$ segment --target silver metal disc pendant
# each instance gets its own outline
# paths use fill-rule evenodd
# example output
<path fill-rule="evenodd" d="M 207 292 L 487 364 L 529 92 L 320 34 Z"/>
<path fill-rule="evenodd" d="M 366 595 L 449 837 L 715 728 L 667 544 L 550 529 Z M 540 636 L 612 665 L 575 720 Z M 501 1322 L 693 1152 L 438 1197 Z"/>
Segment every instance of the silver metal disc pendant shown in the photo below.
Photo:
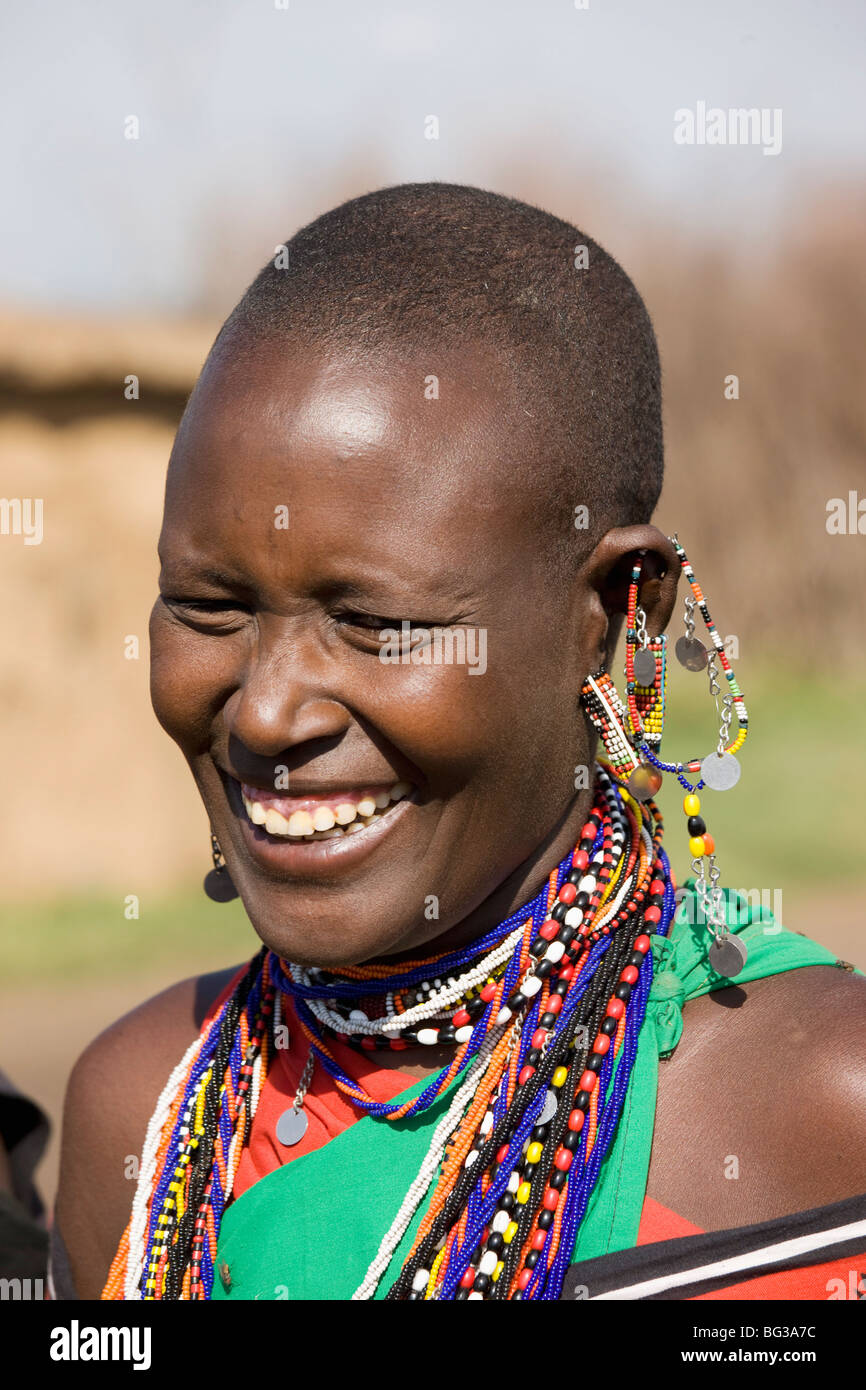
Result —
<path fill-rule="evenodd" d="M 276 1137 L 281 1144 L 287 1147 L 293 1146 L 300 1142 L 306 1133 L 308 1125 L 308 1119 L 303 1110 L 292 1107 L 283 1112 L 276 1123 Z"/>
<path fill-rule="evenodd" d="M 552 1089 L 548 1089 L 542 1110 L 535 1122 L 536 1126 L 541 1126 L 550 1123 L 556 1115 L 558 1105 L 556 1093 Z"/>
<path fill-rule="evenodd" d="M 742 970 L 746 963 L 748 955 L 747 947 L 737 935 L 729 935 L 720 940 L 714 940 L 708 952 L 708 958 L 711 968 L 717 973 L 728 978 L 733 978 Z"/>
<path fill-rule="evenodd" d="M 686 669 L 693 671 L 700 671 L 706 667 L 708 659 L 707 649 L 699 639 L 680 636 L 675 645 L 675 653 L 678 660 Z"/>
<path fill-rule="evenodd" d="M 720 757 L 718 753 L 714 752 L 704 758 L 701 765 L 701 776 L 705 784 L 713 790 L 727 790 L 734 786 L 740 778 L 741 768 L 737 758 L 732 754 L 725 752 Z"/>
<path fill-rule="evenodd" d="M 653 685 L 656 675 L 656 661 L 654 653 L 646 648 L 642 648 L 634 653 L 633 668 L 635 681 L 640 685 L 647 687 Z"/>

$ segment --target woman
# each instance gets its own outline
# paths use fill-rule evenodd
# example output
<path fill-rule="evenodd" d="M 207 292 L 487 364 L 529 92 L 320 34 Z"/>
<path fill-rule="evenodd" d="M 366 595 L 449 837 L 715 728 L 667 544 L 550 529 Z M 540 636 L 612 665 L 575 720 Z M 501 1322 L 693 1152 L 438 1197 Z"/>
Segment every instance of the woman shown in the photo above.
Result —
<path fill-rule="evenodd" d="M 663 709 L 663 641 L 686 556 L 650 522 L 662 479 L 659 366 L 651 326 L 636 290 L 611 257 L 573 228 L 534 208 L 473 189 L 432 184 L 391 188 L 336 208 L 280 248 L 223 327 L 190 400 L 171 455 L 160 549 L 160 595 L 152 616 L 152 699 L 158 719 L 186 756 L 213 827 L 212 895 L 239 893 L 264 946 L 254 963 L 178 984 L 113 1026 L 79 1060 L 69 1086 L 57 1223 L 58 1296 L 150 1298 L 525 1298 L 730 1295 L 731 1280 L 714 1267 L 734 1243 L 751 1296 L 823 1297 L 863 1247 L 864 1136 L 863 984 L 826 951 L 715 893 L 714 850 L 697 795 L 673 855 L 694 856 L 698 879 L 674 918 L 674 881 L 651 800 Z M 632 708 L 622 714 L 606 676 L 627 609 Z M 700 753 L 740 746 L 746 712 L 731 673 L 721 729 Z M 789 1212 L 798 1216 L 809 1277 L 765 1250 L 790 1236 Z M 143 1155 L 132 1214 L 124 1157 Z M 688 789 L 707 782 L 698 764 L 678 773 Z M 692 665 L 706 664 L 689 624 Z"/>

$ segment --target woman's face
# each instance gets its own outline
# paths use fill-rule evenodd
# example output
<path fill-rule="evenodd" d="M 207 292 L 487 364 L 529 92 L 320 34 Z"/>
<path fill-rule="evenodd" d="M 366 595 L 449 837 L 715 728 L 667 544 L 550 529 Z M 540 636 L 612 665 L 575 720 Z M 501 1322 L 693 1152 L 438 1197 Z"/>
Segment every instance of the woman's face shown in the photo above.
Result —
<path fill-rule="evenodd" d="M 586 579 L 556 583 L 542 557 L 542 522 L 522 465 L 532 436 L 515 437 L 513 391 L 478 350 L 431 365 L 395 356 L 375 361 L 293 352 L 283 345 L 245 358 L 212 358 L 192 398 L 172 453 L 161 542 L 160 595 L 151 618 L 153 704 L 159 720 L 185 754 L 247 913 L 264 942 L 289 960 L 328 967 L 414 951 L 436 937 L 457 945 L 505 915 L 539 887 L 553 863 L 575 843 L 588 803 L 575 792 L 575 768 L 589 763 L 590 747 L 578 700 L 581 680 L 601 659 L 607 617 Z M 384 662 L 380 633 L 403 625 L 441 631 L 423 663 L 423 638 L 391 644 Z M 429 399 L 433 369 L 438 373 L 439 399 Z"/>

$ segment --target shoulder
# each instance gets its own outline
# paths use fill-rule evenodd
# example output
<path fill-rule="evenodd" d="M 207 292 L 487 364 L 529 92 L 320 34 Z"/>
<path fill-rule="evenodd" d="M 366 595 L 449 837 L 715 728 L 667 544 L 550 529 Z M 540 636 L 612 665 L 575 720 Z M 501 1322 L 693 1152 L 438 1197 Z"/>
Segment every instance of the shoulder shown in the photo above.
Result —
<path fill-rule="evenodd" d="M 866 1193 L 866 978 L 832 966 L 809 966 L 705 995 L 685 1005 L 683 1036 L 672 1058 L 660 1063 L 658 1102 L 648 1191 L 654 1197 L 704 1229 L 722 1229 L 771 1219 Z"/>
<path fill-rule="evenodd" d="M 181 981 L 156 995 L 110 1026 L 87 1047 L 72 1068 L 64 1105 L 59 1185 L 55 1221 L 67 1251 L 73 1282 L 80 1298 L 98 1298 L 130 1213 L 135 1186 L 134 1177 L 148 1121 L 169 1075 L 197 1034 L 212 1003 L 226 987 L 239 967 L 234 967 Z"/>

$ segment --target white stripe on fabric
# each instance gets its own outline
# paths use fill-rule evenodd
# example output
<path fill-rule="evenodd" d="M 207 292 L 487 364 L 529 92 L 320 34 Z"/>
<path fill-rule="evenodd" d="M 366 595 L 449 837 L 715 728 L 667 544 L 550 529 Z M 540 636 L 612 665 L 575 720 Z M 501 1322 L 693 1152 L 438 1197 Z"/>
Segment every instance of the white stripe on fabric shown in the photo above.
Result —
<path fill-rule="evenodd" d="M 866 1219 L 833 1229 L 816 1232 L 702 1266 L 697 1266 L 593 1296 L 591 1301 L 638 1299 L 679 1286 L 710 1280 L 727 1274 L 741 1272 L 760 1265 L 782 1262 L 813 1250 L 866 1236 Z"/>

